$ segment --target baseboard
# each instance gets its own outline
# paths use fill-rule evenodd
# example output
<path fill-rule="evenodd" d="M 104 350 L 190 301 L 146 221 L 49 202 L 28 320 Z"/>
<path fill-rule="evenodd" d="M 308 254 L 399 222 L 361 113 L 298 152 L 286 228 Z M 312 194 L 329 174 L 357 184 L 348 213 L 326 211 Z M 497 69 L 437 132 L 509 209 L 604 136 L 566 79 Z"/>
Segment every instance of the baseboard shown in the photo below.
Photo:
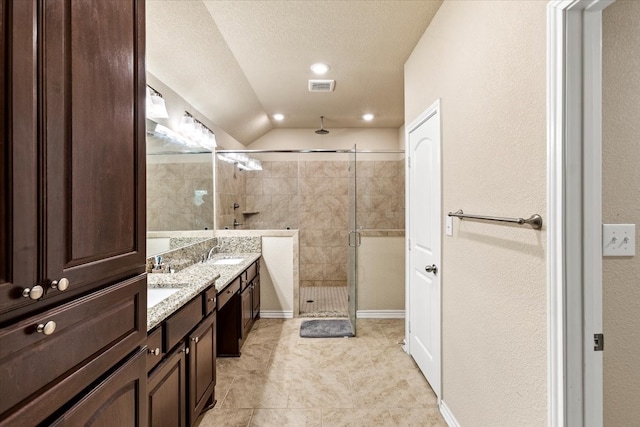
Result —
<path fill-rule="evenodd" d="M 449 427 L 461 427 L 460 423 L 457 420 L 449 408 L 443 400 L 441 400 L 440 403 L 439 408 L 442 416 Z"/>
<path fill-rule="evenodd" d="M 293 318 L 293 311 L 291 310 L 260 310 L 260 318 L 269 319 L 288 319 Z"/>
<path fill-rule="evenodd" d="M 377 319 L 387 319 L 385 318 L 394 319 L 405 319 L 405 310 L 358 310 L 356 313 L 356 317 L 366 319 L 366 318 Z"/>

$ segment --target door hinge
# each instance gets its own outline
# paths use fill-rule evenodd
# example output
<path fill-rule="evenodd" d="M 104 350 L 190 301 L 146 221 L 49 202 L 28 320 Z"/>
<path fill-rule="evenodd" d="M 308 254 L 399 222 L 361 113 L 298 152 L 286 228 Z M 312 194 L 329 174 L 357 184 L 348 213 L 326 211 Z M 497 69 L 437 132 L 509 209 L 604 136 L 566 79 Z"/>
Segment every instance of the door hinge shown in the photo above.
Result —
<path fill-rule="evenodd" d="M 410 252 L 411 248 L 411 239 L 406 240 L 408 241 L 408 249 Z"/>
<path fill-rule="evenodd" d="M 603 351 L 604 349 L 604 334 L 600 333 L 598 334 L 594 334 L 594 351 Z"/>
<path fill-rule="evenodd" d="M 410 335 L 411 332 L 411 323 L 409 320 L 408 325 L 408 329 Z"/>
<path fill-rule="evenodd" d="M 411 165 L 411 157 L 408 157 L 407 161 L 408 159 L 408 166 L 410 169 Z"/>

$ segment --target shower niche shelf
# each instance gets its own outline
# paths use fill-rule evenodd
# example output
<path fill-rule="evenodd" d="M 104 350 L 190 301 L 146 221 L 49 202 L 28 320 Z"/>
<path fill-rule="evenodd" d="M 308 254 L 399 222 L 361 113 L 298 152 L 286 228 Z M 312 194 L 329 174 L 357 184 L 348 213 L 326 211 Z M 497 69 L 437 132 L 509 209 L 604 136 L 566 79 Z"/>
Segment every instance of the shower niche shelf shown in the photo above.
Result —
<path fill-rule="evenodd" d="M 244 211 L 243 210 L 242 215 L 250 215 L 259 214 L 259 211 Z"/>

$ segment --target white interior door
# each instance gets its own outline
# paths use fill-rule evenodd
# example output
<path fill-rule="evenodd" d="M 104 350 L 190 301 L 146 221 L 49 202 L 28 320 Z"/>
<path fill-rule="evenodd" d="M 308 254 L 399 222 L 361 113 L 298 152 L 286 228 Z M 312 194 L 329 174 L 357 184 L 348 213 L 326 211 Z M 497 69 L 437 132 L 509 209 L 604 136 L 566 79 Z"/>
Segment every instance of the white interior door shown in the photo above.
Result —
<path fill-rule="evenodd" d="M 408 166 L 409 188 L 407 201 L 409 208 L 409 252 L 407 256 L 409 261 L 408 286 L 409 352 L 423 373 L 438 397 L 440 397 L 441 375 L 441 295 L 440 270 L 441 250 L 440 149 L 440 125 L 439 102 L 435 102 L 408 130 Z"/>

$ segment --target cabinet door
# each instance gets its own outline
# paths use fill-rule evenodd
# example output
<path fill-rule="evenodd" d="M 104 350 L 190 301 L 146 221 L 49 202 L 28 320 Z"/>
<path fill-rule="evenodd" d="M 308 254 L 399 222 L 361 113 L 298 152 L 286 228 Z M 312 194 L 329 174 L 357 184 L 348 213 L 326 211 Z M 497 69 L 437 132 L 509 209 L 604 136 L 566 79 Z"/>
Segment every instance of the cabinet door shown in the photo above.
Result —
<path fill-rule="evenodd" d="M 37 140 L 37 87 L 34 83 L 37 75 L 36 25 L 37 3 L 30 1 L 16 1 L 2 0 L 0 14 L 0 45 L 2 52 L 0 56 L 0 73 L 3 83 L 0 87 L 0 202 L 0 313 L 35 303 L 37 299 L 21 296 L 24 289 L 32 290 L 38 283 L 38 235 Z M 38 288 L 31 295 L 36 297 Z"/>
<path fill-rule="evenodd" d="M 43 177 L 45 252 L 43 280 L 45 284 L 64 278 L 69 279 L 69 293 L 90 288 L 144 271 L 145 250 L 145 133 L 144 0 L 48 0 L 42 3 L 42 76 L 43 104 L 42 131 L 45 173 Z"/>
<path fill-rule="evenodd" d="M 255 319 L 259 318 L 260 310 L 260 276 L 257 276 L 253 282 L 253 291 L 252 295 L 253 303 L 253 318 Z"/>
<path fill-rule="evenodd" d="M 186 350 L 184 344 L 180 344 L 174 351 L 170 353 L 160 365 L 151 373 L 148 383 L 148 401 L 149 427 L 184 427 L 186 423 L 185 401 L 186 393 L 186 361 L 185 354 Z"/>
<path fill-rule="evenodd" d="M 246 334 L 247 334 L 251 324 L 253 318 L 252 311 L 253 307 L 252 300 L 252 289 L 249 285 L 241 294 L 242 320 L 242 328 L 243 334 L 242 339 L 246 338 Z"/>
<path fill-rule="evenodd" d="M 189 382 L 189 395 L 188 399 L 190 416 L 188 425 L 193 425 L 198 416 L 206 407 L 214 405 L 215 369 L 216 347 L 216 311 L 202 321 L 200 325 L 188 337 L 189 354 L 188 358 Z"/>
<path fill-rule="evenodd" d="M 54 426 L 87 426 L 95 427 L 130 426 L 147 427 L 146 388 L 146 347 L 138 352 L 122 366 L 86 394 L 82 399 L 49 425 Z"/>

